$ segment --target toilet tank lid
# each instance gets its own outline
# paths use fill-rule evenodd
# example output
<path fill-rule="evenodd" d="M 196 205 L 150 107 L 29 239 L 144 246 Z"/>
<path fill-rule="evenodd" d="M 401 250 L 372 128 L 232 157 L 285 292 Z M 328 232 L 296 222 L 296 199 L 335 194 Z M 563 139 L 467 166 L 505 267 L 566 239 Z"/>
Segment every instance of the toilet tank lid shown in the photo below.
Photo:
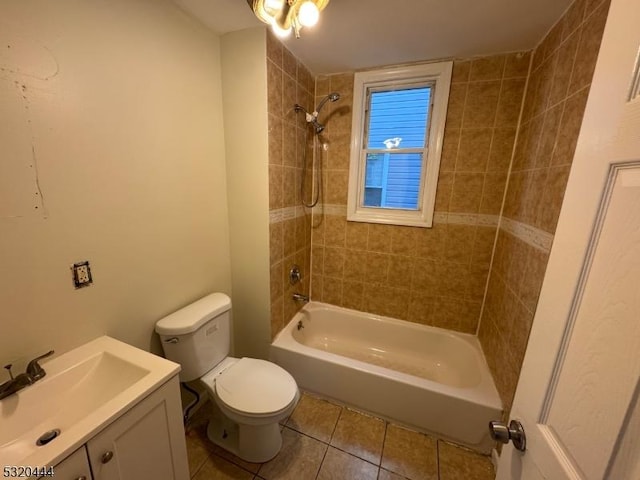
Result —
<path fill-rule="evenodd" d="M 195 331 L 210 320 L 227 311 L 231 308 L 231 301 L 229 297 L 222 293 L 212 293 L 184 307 L 161 319 L 156 323 L 155 330 L 159 335 L 179 335 L 191 333 Z"/>

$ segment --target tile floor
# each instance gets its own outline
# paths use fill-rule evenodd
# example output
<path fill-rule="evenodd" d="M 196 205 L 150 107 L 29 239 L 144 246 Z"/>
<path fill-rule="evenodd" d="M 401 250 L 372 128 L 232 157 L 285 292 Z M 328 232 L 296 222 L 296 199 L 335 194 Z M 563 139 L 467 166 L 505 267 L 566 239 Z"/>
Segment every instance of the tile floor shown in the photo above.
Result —
<path fill-rule="evenodd" d="M 495 475 L 489 458 L 454 445 L 401 427 L 385 421 L 330 402 L 311 394 L 303 394 L 294 412 L 283 424 L 283 447 L 275 458 L 263 464 L 245 462 L 209 442 L 206 437 L 206 405 L 197 412 L 187 426 L 186 437 L 190 471 L 192 480 L 225 480 L 229 479 L 248 480 L 377 480 L 493 480 Z"/>

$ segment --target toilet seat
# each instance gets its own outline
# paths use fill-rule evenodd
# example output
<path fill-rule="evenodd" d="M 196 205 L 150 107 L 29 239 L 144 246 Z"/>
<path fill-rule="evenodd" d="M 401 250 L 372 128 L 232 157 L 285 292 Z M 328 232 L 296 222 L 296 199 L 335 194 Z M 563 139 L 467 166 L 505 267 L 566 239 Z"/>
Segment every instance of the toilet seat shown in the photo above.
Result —
<path fill-rule="evenodd" d="M 228 409 L 244 416 L 257 417 L 276 415 L 285 410 L 297 399 L 298 393 L 297 385 L 293 377 L 281 367 L 273 363 L 263 360 L 244 357 L 221 372 L 214 380 L 213 389 L 216 397 Z"/>

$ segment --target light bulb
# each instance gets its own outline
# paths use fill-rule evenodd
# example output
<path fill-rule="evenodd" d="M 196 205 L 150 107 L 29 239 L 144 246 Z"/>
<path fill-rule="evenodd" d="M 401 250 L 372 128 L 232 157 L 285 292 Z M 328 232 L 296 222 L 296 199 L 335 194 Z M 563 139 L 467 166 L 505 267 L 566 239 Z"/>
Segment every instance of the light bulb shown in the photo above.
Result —
<path fill-rule="evenodd" d="M 298 18 L 301 25 L 308 27 L 312 27 L 318 22 L 319 18 L 319 10 L 317 6 L 312 1 L 308 0 L 303 3 L 300 7 L 298 13 Z"/>
<path fill-rule="evenodd" d="M 282 38 L 288 37 L 290 34 L 292 29 L 291 28 L 285 29 L 278 25 L 277 21 L 273 21 L 271 24 L 272 30 L 277 37 Z"/>

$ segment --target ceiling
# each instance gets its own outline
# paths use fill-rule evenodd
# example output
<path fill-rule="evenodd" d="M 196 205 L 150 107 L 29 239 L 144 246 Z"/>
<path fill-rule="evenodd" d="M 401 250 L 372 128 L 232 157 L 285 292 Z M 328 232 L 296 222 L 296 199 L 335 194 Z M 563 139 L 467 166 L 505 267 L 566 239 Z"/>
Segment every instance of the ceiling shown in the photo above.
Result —
<path fill-rule="evenodd" d="M 289 38 L 284 41 L 288 49 L 315 74 L 328 74 L 394 64 L 450 57 L 467 57 L 530 50 L 538 43 L 572 2 L 571 0 L 332 0 L 321 15 L 320 21 L 315 27 L 302 29 L 301 39 Z M 173 0 L 182 8 L 220 35 L 229 32 L 262 25 L 255 17 L 245 0 Z"/>

